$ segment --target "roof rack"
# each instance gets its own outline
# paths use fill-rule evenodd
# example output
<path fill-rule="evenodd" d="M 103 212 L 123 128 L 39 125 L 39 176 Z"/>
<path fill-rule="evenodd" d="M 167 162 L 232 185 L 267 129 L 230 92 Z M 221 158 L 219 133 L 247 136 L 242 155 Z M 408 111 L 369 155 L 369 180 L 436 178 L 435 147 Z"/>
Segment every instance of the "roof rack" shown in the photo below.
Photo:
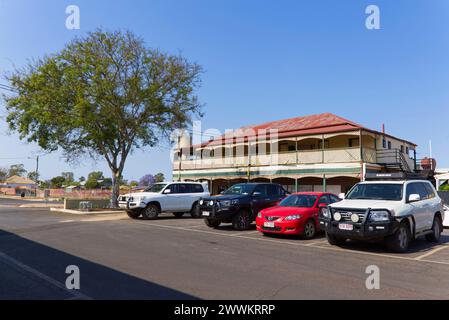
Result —
<path fill-rule="evenodd" d="M 387 180 L 430 180 L 431 178 L 428 172 L 415 173 L 409 172 L 394 172 L 390 173 L 366 173 L 365 178 L 366 181 Z"/>

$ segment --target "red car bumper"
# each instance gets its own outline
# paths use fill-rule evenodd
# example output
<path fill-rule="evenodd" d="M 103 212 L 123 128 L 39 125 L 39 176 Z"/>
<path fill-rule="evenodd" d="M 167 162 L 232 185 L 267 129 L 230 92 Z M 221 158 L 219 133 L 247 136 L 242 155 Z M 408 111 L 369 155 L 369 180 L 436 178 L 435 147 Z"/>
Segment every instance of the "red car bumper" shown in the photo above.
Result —
<path fill-rule="evenodd" d="M 274 221 L 270 223 L 274 223 L 274 227 L 269 226 L 265 223 L 270 222 L 260 218 L 256 218 L 256 224 L 257 230 L 263 233 L 283 234 L 298 235 L 302 234 L 304 232 L 304 228 L 305 220 L 301 219 L 292 221 Z"/>

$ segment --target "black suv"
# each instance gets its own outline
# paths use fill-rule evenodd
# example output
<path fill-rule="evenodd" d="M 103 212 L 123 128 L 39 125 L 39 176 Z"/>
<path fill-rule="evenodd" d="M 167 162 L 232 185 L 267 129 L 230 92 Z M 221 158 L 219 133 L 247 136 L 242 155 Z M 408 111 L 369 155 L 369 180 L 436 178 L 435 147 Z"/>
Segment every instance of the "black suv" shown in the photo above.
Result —
<path fill-rule="evenodd" d="M 199 208 L 200 212 L 205 219 L 206 225 L 212 228 L 216 228 L 222 223 L 232 223 L 234 229 L 239 230 L 245 230 L 249 228 L 251 224 L 255 219 L 259 211 L 266 208 L 274 206 L 288 194 L 279 184 L 265 183 L 242 183 L 233 186 L 220 194 L 222 195 L 206 198 L 202 198 L 199 203 Z"/>

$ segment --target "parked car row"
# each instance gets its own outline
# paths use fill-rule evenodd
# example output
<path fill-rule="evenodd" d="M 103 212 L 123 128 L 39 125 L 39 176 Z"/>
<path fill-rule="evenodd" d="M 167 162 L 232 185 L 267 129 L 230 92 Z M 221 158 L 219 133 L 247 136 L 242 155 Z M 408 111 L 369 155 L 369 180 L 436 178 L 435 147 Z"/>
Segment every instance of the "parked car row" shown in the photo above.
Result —
<path fill-rule="evenodd" d="M 382 179 L 362 182 L 354 186 L 347 195 L 337 195 L 325 192 L 302 192 L 290 194 L 280 185 L 272 183 L 243 183 L 234 185 L 217 196 L 211 196 L 207 184 L 196 182 L 182 182 L 158 183 L 150 187 L 143 192 L 124 195 L 119 198 L 120 207 L 126 209 L 130 218 L 156 219 L 161 212 L 172 212 L 177 218 L 187 213 L 196 218 L 203 218 L 206 225 L 211 228 L 217 228 L 224 223 L 229 223 L 237 230 L 247 230 L 255 220 L 257 230 L 265 235 L 273 234 L 296 235 L 309 239 L 314 238 L 319 231 L 325 231 L 328 242 L 332 245 L 343 245 L 347 239 L 367 241 L 380 240 L 385 241 L 389 249 L 396 252 L 404 252 L 408 250 L 410 242 L 420 236 L 425 236 L 428 241 L 439 242 L 445 221 L 445 208 L 434 187 L 430 182 L 423 180 L 386 179 L 386 175 L 381 175 Z"/>

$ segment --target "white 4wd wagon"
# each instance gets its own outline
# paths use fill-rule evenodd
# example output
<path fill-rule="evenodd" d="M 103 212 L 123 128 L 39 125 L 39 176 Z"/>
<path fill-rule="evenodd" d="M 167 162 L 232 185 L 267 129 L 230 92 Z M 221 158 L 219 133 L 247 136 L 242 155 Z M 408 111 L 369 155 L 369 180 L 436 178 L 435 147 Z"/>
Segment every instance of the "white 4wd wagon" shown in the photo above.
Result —
<path fill-rule="evenodd" d="M 143 219 L 156 219 L 161 212 L 172 212 L 176 217 L 180 217 L 185 213 L 190 213 L 192 217 L 197 218 L 201 217 L 198 208 L 198 203 L 201 198 L 210 196 L 207 184 L 196 182 L 167 182 L 165 183 L 157 183 L 149 187 L 143 192 L 139 192 L 122 195 L 118 199 L 120 208 L 126 209 L 129 217 L 135 219 L 142 215 Z"/>
<path fill-rule="evenodd" d="M 342 245 L 347 239 L 366 240 L 384 240 L 390 250 L 397 252 L 407 252 L 410 241 L 420 236 L 425 236 L 428 241 L 439 242 L 443 228 L 444 212 L 443 203 L 432 184 L 425 180 L 381 180 L 362 182 L 354 186 L 345 197 L 343 201 L 332 204 L 320 211 L 320 225 L 325 231 L 329 243 L 333 245 Z"/>

